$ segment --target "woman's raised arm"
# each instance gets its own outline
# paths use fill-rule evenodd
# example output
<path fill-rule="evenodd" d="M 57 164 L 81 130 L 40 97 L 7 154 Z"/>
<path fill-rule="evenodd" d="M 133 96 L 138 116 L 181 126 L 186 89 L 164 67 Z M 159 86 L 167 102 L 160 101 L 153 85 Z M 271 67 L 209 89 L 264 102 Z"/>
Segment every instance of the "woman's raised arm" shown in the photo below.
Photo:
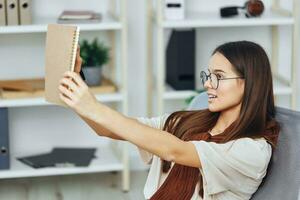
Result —
<path fill-rule="evenodd" d="M 78 74 L 74 72 L 69 71 L 64 74 L 64 78 L 61 80 L 59 88 L 60 92 L 60 98 L 71 108 L 78 114 L 87 120 L 87 121 L 96 132 L 106 131 L 107 136 L 115 137 L 126 140 L 142 148 L 147 151 L 152 153 L 167 161 L 172 161 L 183 165 L 195 167 L 200 167 L 200 160 L 198 154 L 194 145 L 190 142 L 183 141 L 171 134 L 165 131 L 152 128 L 141 123 L 134 119 L 127 117 L 120 113 L 103 104 L 98 102 L 92 93 L 88 89 L 88 87 Z"/>

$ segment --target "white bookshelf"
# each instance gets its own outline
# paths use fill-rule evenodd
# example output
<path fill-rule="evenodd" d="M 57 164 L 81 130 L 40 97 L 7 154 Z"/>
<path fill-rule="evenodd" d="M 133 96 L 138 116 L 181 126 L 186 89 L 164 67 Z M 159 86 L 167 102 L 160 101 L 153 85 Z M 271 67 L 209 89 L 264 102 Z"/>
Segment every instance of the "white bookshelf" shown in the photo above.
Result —
<path fill-rule="evenodd" d="M 221 18 L 219 12 L 205 11 L 197 11 L 199 12 L 185 10 L 186 17 L 182 20 L 167 20 L 164 18 L 163 7 L 164 6 L 163 1 L 158 0 L 154 2 L 148 2 L 148 32 L 148 51 L 148 73 L 151 75 L 154 68 L 156 79 L 150 78 L 147 79 L 149 91 L 148 101 L 152 101 L 152 87 L 154 90 L 156 95 L 155 104 L 157 108 L 157 115 L 163 114 L 165 109 L 166 100 L 183 100 L 195 94 L 195 91 L 189 91 L 185 90 L 181 91 L 176 91 L 166 84 L 166 68 L 165 64 L 166 48 L 166 33 L 168 33 L 174 29 L 188 29 L 192 28 L 198 31 L 206 29 L 217 28 L 218 32 L 222 28 L 235 28 L 266 27 L 270 28 L 270 32 L 272 37 L 271 52 L 272 55 L 270 56 L 273 74 L 273 82 L 274 94 L 277 96 L 289 96 L 291 100 L 291 108 L 295 108 L 296 104 L 296 60 L 298 52 L 298 48 L 299 14 L 299 1 L 293 0 L 293 10 L 291 11 L 281 8 L 278 1 L 272 0 L 272 8 L 264 12 L 262 16 L 255 18 L 246 18 L 242 15 L 231 18 Z M 279 27 L 289 27 L 292 29 L 291 34 L 292 42 L 291 49 L 291 72 L 289 80 L 284 80 L 277 78 L 279 39 Z M 154 109 L 151 104 L 148 104 L 148 114 L 151 116 Z"/>
<path fill-rule="evenodd" d="M 36 98 L 30 98 L 14 99 L 4 100 L 0 100 L 0 107 L 23 107 L 38 106 L 42 106 L 53 105 L 45 100 L 44 98 L 40 97 Z M 98 101 L 102 102 L 102 103 L 121 102 L 122 102 L 124 97 L 123 96 L 121 93 L 117 92 L 118 93 L 103 94 L 99 94 L 95 95 Z"/>
<path fill-rule="evenodd" d="M 42 33 L 47 31 L 47 24 L 55 24 L 57 19 L 57 18 L 46 17 L 44 18 L 39 18 L 33 21 L 33 24 L 29 25 L 17 26 L 4 26 L 0 28 L 0 34 L 4 34 L 15 33 L 13 34 L 22 33 Z M 122 22 L 115 18 L 111 15 L 107 14 L 108 15 L 103 15 L 101 22 L 94 23 L 88 24 L 89 23 L 83 24 L 76 24 L 80 26 L 80 30 L 83 31 L 95 31 L 116 30 L 121 30 L 122 28 Z"/>
<path fill-rule="evenodd" d="M 290 16 L 286 16 L 278 14 L 272 11 L 268 11 L 260 17 L 256 18 L 245 18 L 244 16 L 240 15 L 233 18 L 229 18 L 225 19 L 220 17 L 219 13 L 211 12 L 187 12 L 187 17 L 183 20 L 162 20 L 160 25 L 164 28 L 189 28 L 194 27 L 192 28 L 209 27 L 232 27 L 236 26 L 240 27 L 247 26 L 260 26 L 283 25 L 294 25 L 294 18 Z"/>
<path fill-rule="evenodd" d="M 112 151 L 109 146 L 104 146 L 97 148 L 95 155 L 96 155 L 96 158 L 92 160 L 92 161 L 88 167 L 50 167 L 35 169 L 28 166 L 24 164 L 16 159 L 12 159 L 10 164 L 11 166 L 9 170 L 0 170 L 0 179 L 15 178 L 33 177 L 50 176 L 64 175 L 79 174 L 94 173 L 114 171 L 120 171 L 124 170 L 125 166 L 119 159 L 116 154 Z M 23 157 L 25 155 L 12 155 L 13 158 Z"/>
<path fill-rule="evenodd" d="M 42 97 L 29 97 L 27 98 L 6 99 L 0 98 L 0 108 L 8 108 L 9 113 L 10 129 L 12 129 L 14 141 L 10 141 L 10 148 L 16 149 L 9 149 L 10 153 L 10 169 L 6 170 L 0 170 L 0 179 L 28 177 L 51 176 L 73 174 L 96 173 L 101 172 L 118 171 L 122 173 L 122 187 L 123 191 L 128 191 L 130 183 L 129 174 L 129 165 L 127 143 L 112 141 L 110 144 L 103 146 L 99 144 L 97 151 L 98 157 L 92 160 L 91 166 L 85 167 L 69 167 L 34 169 L 15 159 L 26 155 L 15 154 L 15 152 L 20 152 L 20 148 L 25 148 L 26 152 L 32 152 L 32 155 L 42 153 L 35 151 L 36 149 L 27 144 L 18 145 L 15 144 L 21 143 L 15 135 L 20 135 L 20 131 L 29 132 L 26 135 L 26 142 L 35 142 L 34 134 L 30 134 L 32 127 L 28 126 L 28 131 L 14 125 L 19 123 L 24 125 L 27 117 L 23 112 L 39 112 L 35 109 L 42 109 L 41 113 L 50 108 L 52 113 L 58 111 L 59 115 L 65 114 L 69 110 L 61 110 L 49 103 Z M 95 94 L 98 101 L 114 106 L 114 108 L 126 115 L 128 111 L 127 68 L 127 4 L 126 0 L 117 0 L 117 1 L 103 0 L 100 1 L 94 0 L 94 4 L 99 3 L 100 8 L 103 1 L 108 5 L 108 11 L 103 13 L 102 19 L 100 23 L 81 24 L 77 24 L 83 33 L 98 32 L 107 36 L 111 51 L 111 61 L 109 64 L 111 79 L 118 87 L 117 91 L 111 93 Z M 4 26 L 0 27 L 0 42 L 2 36 L 5 40 L 10 42 L 5 45 L 10 45 L 16 39 L 26 38 L 32 40 L 32 47 L 30 42 L 25 42 L 29 51 L 39 45 L 43 46 L 45 42 L 44 38 L 47 30 L 47 24 L 56 23 L 57 15 L 48 17 L 40 16 L 33 10 L 34 15 L 33 24 L 29 25 L 9 26 Z M 68 0 L 62 1 L 59 0 L 51 2 L 50 8 L 44 8 L 47 12 L 51 9 L 59 9 L 54 12 L 60 13 L 63 10 L 68 8 L 63 5 L 65 4 L 69 5 Z M 39 130 L 49 129 L 50 134 L 53 128 L 55 131 L 55 125 L 49 127 L 51 121 L 39 126 Z M 12 69 L 6 70 L 4 64 L 0 64 L 2 75 L 9 72 L 9 79 L 12 79 L 11 74 Z M 58 137 L 50 141 L 52 146 L 56 146 L 56 142 L 62 144 L 61 138 Z M 34 78 L 38 72 L 33 68 L 28 68 L 33 74 Z M 32 6 L 35 10 L 39 6 L 43 6 L 37 1 L 32 1 L 38 5 Z M 22 62 L 17 66 L 10 66 L 17 69 L 22 68 Z M 88 140 L 86 145 L 93 144 L 96 140 Z M 42 150 L 46 146 L 50 146 L 46 141 L 44 146 L 37 148 Z M 23 70 L 15 71 L 17 78 Z M 0 43 L 0 51 L 5 52 L 4 47 Z M 30 62 L 34 64 L 36 57 L 32 57 Z M 77 4 L 85 5 L 85 2 L 78 1 Z M 18 59 L 17 55 L 12 55 L 13 59 Z M 79 9 L 92 9 L 83 6 Z M 65 144 L 70 144 L 66 137 Z M 19 117 L 23 115 L 24 123 Z M 42 53 L 38 53 L 33 56 L 40 56 Z M 79 138 L 80 142 L 84 141 L 84 138 Z M 101 137 L 97 137 L 97 140 L 102 141 Z M 23 43 L 19 48 L 23 49 Z M 119 145 L 119 149 L 113 147 Z M 42 40 L 43 44 L 37 43 Z M 7 59 L 2 57 L 0 55 L 0 59 Z M 64 121 L 69 119 L 62 118 Z M 67 115 L 73 119 L 73 116 Z M 57 4 L 56 7 L 51 5 Z M 13 122 L 18 118 L 17 122 Z M 72 139 L 76 140 L 76 136 Z"/>
<path fill-rule="evenodd" d="M 190 90 L 185 90 L 177 91 L 173 89 L 170 85 L 166 84 L 165 87 L 165 91 L 163 95 L 163 99 L 165 100 L 178 99 L 185 99 L 196 94 L 198 94 L 194 91 Z"/>

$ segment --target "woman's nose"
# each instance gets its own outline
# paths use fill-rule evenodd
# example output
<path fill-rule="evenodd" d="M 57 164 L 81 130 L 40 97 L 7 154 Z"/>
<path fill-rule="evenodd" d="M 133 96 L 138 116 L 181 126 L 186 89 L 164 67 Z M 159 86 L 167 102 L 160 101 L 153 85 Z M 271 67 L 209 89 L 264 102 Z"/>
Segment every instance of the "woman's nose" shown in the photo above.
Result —
<path fill-rule="evenodd" d="M 205 81 L 204 86 L 205 89 L 212 89 L 212 87 L 210 79 L 209 79 Z"/>

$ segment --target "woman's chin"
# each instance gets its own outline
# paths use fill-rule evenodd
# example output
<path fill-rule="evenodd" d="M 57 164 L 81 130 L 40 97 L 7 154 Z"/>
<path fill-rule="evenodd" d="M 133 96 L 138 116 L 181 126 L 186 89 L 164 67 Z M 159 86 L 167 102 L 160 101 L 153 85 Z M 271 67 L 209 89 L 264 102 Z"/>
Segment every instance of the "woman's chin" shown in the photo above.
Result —
<path fill-rule="evenodd" d="M 215 106 L 216 105 L 209 104 L 208 107 L 209 111 L 212 112 L 219 112 L 221 109 Z"/>
<path fill-rule="evenodd" d="M 217 109 L 208 107 L 209 111 L 212 112 L 218 112 L 218 110 Z"/>

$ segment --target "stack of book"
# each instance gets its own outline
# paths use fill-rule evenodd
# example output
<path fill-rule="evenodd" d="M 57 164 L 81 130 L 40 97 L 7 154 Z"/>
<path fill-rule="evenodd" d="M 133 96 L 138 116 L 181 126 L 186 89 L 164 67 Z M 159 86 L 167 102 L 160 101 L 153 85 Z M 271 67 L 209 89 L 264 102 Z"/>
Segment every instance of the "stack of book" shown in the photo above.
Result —
<path fill-rule="evenodd" d="M 57 22 L 63 24 L 71 24 L 90 23 L 98 23 L 100 22 L 102 17 L 100 13 L 97 13 L 93 11 L 89 10 L 64 10 L 60 15 Z"/>

